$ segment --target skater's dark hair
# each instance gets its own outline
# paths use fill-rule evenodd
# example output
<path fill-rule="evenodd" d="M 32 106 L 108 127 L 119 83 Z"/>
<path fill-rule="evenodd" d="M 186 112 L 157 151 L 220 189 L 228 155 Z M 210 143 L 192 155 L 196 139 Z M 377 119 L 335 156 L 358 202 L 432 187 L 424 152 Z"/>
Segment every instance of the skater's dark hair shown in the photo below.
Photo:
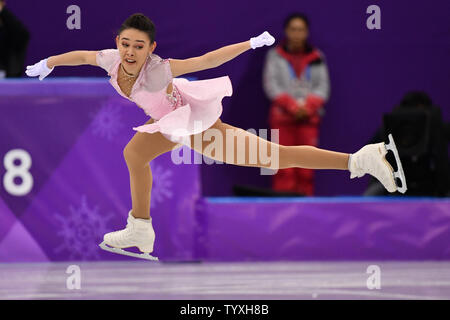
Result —
<path fill-rule="evenodd" d="M 299 19 L 303 20 L 309 30 L 309 20 L 307 16 L 305 14 L 297 12 L 293 12 L 295 13 L 292 13 L 288 16 L 285 19 L 283 25 L 283 29 L 285 29 L 289 26 L 290 22 L 294 19 Z"/>
<path fill-rule="evenodd" d="M 120 35 L 124 30 L 131 29 L 136 29 L 143 32 L 147 34 L 151 45 L 155 40 L 155 35 L 156 31 L 154 23 L 147 17 L 141 13 L 135 13 L 127 18 L 123 23 L 116 34 Z"/>

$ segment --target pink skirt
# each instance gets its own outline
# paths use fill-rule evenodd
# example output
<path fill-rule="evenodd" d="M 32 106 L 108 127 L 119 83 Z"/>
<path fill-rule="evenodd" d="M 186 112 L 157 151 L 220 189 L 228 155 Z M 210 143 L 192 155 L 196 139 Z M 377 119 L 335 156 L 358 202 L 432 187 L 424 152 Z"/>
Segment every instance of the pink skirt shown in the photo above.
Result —
<path fill-rule="evenodd" d="M 177 88 L 182 98 L 184 104 L 165 115 L 153 123 L 132 128 L 137 131 L 150 133 L 161 132 L 165 137 L 174 142 L 190 146 L 190 136 L 204 131 L 210 127 L 218 120 L 222 113 L 222 102 L 223 96 L 232 96 L 232 87 L 231 82 L 228 76 L 223 76 L 218 78 L 190 81 L 183 78 L 173 78 L 173 83 Z"/>

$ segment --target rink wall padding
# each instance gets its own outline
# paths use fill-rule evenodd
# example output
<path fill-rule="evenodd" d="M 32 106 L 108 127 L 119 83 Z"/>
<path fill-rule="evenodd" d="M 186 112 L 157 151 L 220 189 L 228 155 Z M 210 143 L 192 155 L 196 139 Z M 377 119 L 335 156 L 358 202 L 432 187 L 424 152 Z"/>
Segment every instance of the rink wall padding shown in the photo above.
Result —
<path fill-rule="evenodd" d="M 252 261 L 305 260 L 445 260 L 450 259 L 450 199 L 388 197 L 384 198 L 370 197 L 325 197 L 296 199 L 284 198 L 257 198 L 241 199 L 225 198 L 204 198 L 198 207 L 197 218 L 201 223 L 200 236 L 196 237 L 196 255 L 203 260 L 216 261 L 235 261 L 248 260 Z"/>
<path fill-rule="evenodd" d="M 0 262 L 50 261 L 127 259 L 101 250 L 98 246 L 105 233 L 124 228 L 131 203 L 129 173 L 123 154 L 124 148 L 136 133 L 132 128 L 147 122 L 150 118 L 133 103 L 117 95 L 105 78 L 93 79 L 73 79 L 41 81 L 37 80 L 12 80 L 0 83 L 0 156 L 3 164 L 0 168 L 2 183 L 0 190 Z M 154 182 L 151 197 L 151 212 L 157 236 L 154 251 L 162 259 L 191 259 L 192 236 L 194 204 L 200 195 L 200 164 L 174 164 L 169 151 L 150 162 Z M 194 151 L 183 146 L 182 151 L 190 152 L 193 160 Z"/>

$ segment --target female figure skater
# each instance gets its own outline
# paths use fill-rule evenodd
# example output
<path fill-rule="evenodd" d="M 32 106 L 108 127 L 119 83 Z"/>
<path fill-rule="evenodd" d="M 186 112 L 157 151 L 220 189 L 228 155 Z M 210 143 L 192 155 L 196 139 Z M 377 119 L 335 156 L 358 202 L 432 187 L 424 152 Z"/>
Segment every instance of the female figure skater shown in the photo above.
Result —
<path fill-rule="evenodd" d="M 110 78 L 110 82 L 120 95 L 136 103 L 151 119 L 141 126 L 133 128 L 137 132 L 124 149 L 124 157 L 129 170 L 132 201 L 132 208 L 128 214 L 126 229 L 105 234 L 101 247 L 112 252 L 153 260 L 158 260 L 149 254 L 153 251 L 155 236 L 150 215 L 150 201 L 152 182 L 152 175 L 149 163 L 154 158 L 183 144 L 212 159 L 230 164 L 277 169 L 296 167 L 300 168 L 349 170 L 351 174 L 350 178 L 361 177 L 367 173 L 377 178 L 389 192 L 403 191 L 407 189 L 393 139 L 387 146 L 382 142 L 365 146 L 353 154 L 342 153 L 321 149 L 311 146 L 286 146 L 275 144 L 239 128 L 234 127 L 221 121 L 222 106 L 221 101 L 224 96 L 232 96 L 232 86 L 228 76 L 211 79 L 192 81 L 175 77 L 185 74 L 217 67 L 246 51 L 274 43 L 275 39 L 267 32 L 243 42 L 226 46 L 199 56 L 186 59 L 163 59 L 153 53 L 157 44 L 155 40 L 155 28 L 151 20 L 142 14 L 133 14 L 122 24 L 115 39 L 117 48 L 98 51 L 74 51 L 50 57 L 28 67 L 26 72 L 27 76 L 38 76 L 41 81 L 57 66 L 71 66 L 87 64 L 100 67 L 107 71 Z M 250 144 L 255 143 L 260 149 L 264 144 L 267 150 L 277 147 L 279 157 L 276 165 L 263 163 L 258 154 L 256 163 L 250 160 Z M 237 154 L 237 146 L 234 142 L 234 138 L 227 135 L 225 130 L 230 130 L 240 139 L 245 137 L 245 163 L 237 163 L 234 158 L 227 157 L 227 145 L 234 145 L 234 154 Z M 211 142 L 203 139 L 203 134 L 210 134 L 212 129 L 222 134 L 224 144 L 222 152 L 210 152 L 208 146 Z M 388 149 L 392 149 L 396 158 L 398 171 L 394 173 L 392 168 L 385 158 Z M 138 254 L 123 250 L 132 247 L 136 247 L 144 254 Z M 395 180 L 396 176 L 402 178 L 402 188 L 398 187 Z"/>

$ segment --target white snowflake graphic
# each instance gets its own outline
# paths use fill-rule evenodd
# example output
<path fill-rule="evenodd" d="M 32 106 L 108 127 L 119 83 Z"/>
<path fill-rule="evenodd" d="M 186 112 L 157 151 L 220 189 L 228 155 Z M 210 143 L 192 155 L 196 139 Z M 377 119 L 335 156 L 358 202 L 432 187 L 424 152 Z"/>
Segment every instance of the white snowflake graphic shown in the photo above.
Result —
<path fill-rule="evenodd" d="M 92 126 L 93 130 L 93 134 L 97 136 L 104 137 L 111 141 L 117 134 L 123 126 L 123 121 L 121 121 L 121 117 L 120 113 L 122 108 L 116 100 L 110 100 L 103 105 L 101 109 L 97 114 L 93 121 Z"/>
<path fill-rule="evenodd" d="M 162 202 L 166 199 L 170 199 L 173 197 L 172 186 L 172 180 L 173 172 L 165 167 L 160 166 L 155 164 L 151 162 L 150 164 L 153 178 L 153 181 L 151 195 L 151 208 L 154 208 L 158 203 Z"/>
<path fill-rule="evenodd" d="M 64 250 L 70 252 L 70 259 L 77 260 L 97 260 L 99 251 L 98 244 L 101 242 L 103 234 L 108 232 L 106 222 L 114 216 L 112 214 L 98 213 L 98 206 L 91 210 L 87 204 L 86 195 L 82 195 L 80 208 L 75 208 L 69 205 L 69 214 L 65 215 L 59 214 L 54 214 L 54 218 L 60 222 L 60 231 L 56 234 L 62 238 L 62 242 L 54 251 L 58 253 Z"/>

